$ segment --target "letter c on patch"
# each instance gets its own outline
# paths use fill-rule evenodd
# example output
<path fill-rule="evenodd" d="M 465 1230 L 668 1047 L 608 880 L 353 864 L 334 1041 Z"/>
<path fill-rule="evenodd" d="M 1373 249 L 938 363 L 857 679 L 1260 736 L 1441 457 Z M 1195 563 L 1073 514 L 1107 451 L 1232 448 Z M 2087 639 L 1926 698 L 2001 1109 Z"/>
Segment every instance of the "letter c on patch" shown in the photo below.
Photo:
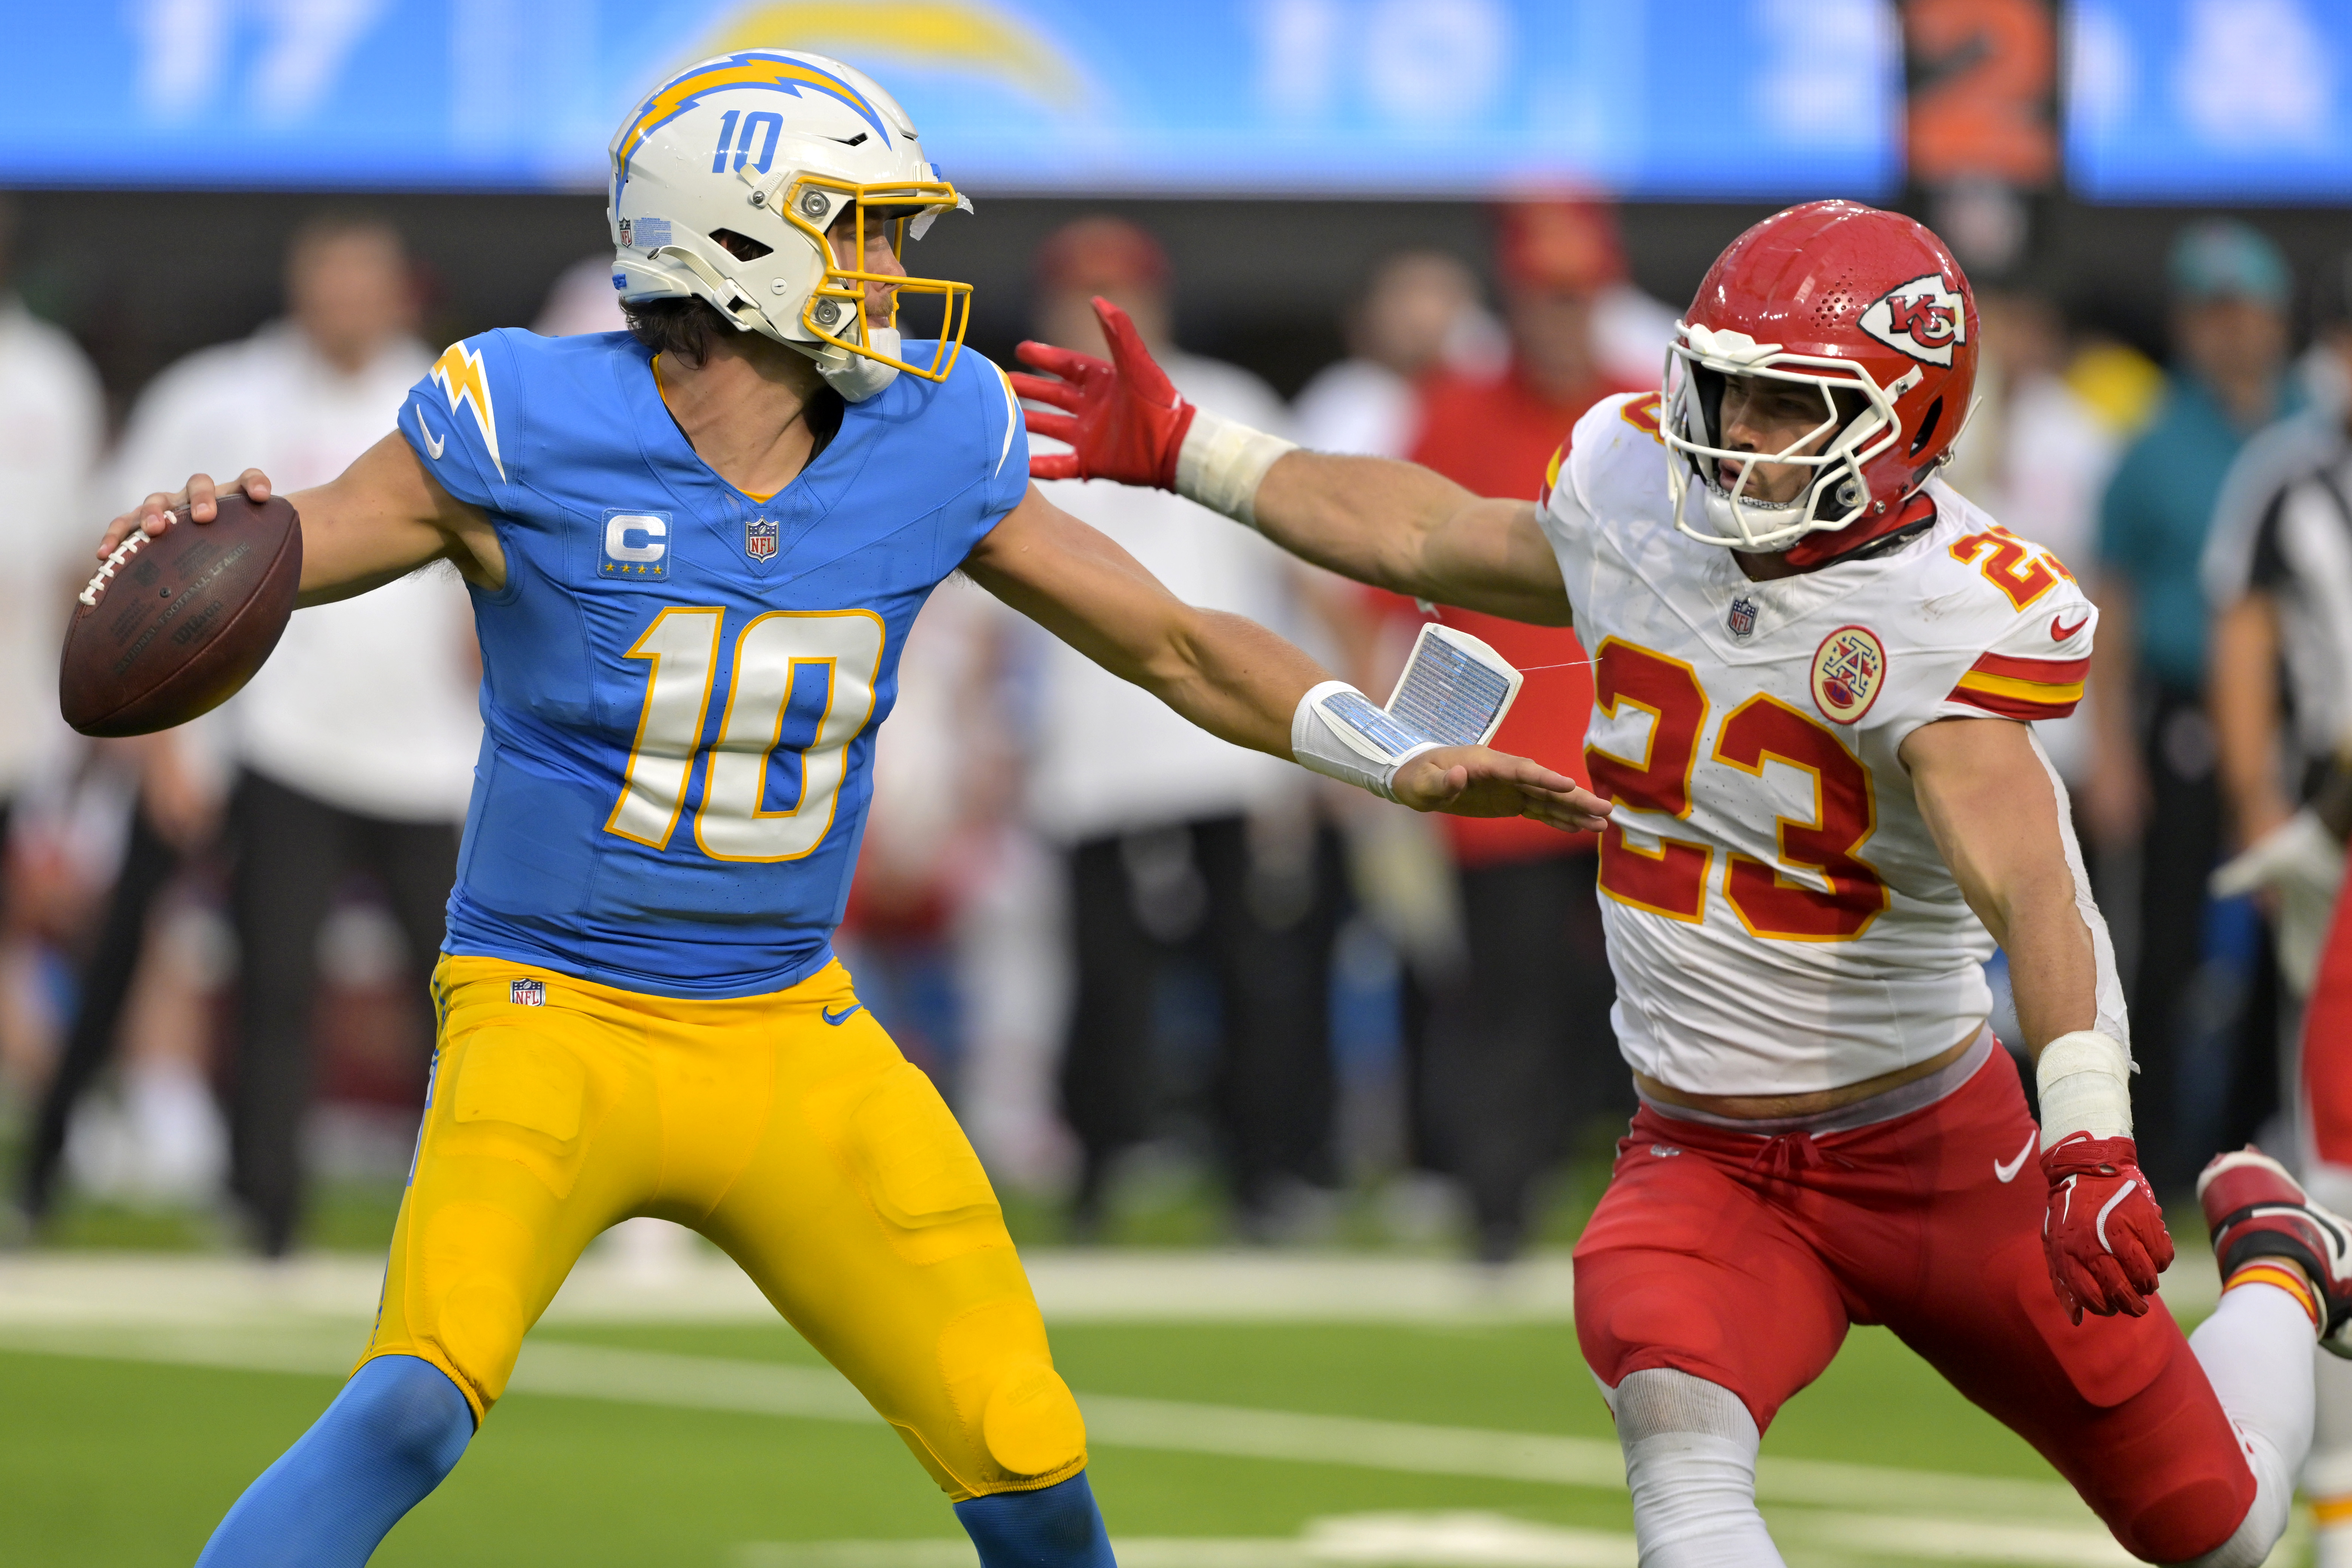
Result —
<path fill-rule="evenodd" d="M 666 520 L 656 516 L 635 514 L 615 514 L 605 521 L 604 553 L 613 560 L 634 563 L 651 563 L 663 559 L 667 546 L 663 542 L 669 527 Z"/>

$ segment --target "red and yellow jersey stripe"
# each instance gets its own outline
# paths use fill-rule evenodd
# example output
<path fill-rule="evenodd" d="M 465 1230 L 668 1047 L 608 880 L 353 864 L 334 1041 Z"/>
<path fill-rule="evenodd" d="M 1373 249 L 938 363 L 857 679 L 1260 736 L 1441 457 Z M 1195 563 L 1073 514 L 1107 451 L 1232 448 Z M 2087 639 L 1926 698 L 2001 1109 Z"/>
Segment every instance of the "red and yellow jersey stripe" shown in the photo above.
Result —
<path fill-rule="evenodd" d="M 1545 505 L 1559 483 L 1565 464 L 1570 454 L 1572 439 L 1572 434 L 1570 439 L 1562 441 L 1549 458 L 1537 499 L 1538 506 Z"/>
<path fill-rule="evenodd" d="M 2081 700 L 2091 659 L 2053 659 L 2021 658 L 1987 652 L 1963 675 L 1950 695 L 1950 700 L 1965 703 L 2001 716 L 2024 721 L 2063 718 L 2072 712 Z"/>

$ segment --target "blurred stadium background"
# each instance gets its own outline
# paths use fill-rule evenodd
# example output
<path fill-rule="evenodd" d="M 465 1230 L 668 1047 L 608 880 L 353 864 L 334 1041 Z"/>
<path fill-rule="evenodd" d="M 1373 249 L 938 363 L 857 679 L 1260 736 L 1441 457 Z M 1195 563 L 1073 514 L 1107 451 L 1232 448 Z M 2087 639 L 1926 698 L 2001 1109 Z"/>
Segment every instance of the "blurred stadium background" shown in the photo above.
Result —
<path fill-rule="evenodd" d="M 2206 693 L 2200 555 L 2230 452 L 2270 417 L 2344 396 L 2352 179 L 2352 3 L 2323 0 L 130 0 L 12 9 L 0 116 L 0 483 L 11 496 L 0 750 L 7 860 L 0 973 L 0 1563 L 184 1563 L 244 1483 L 311 1420 L 362 1338 L 425 1080 L 418 917 L 446 885 L 467 756 L 462 618 L 432 584 L 390 621 L 318 634 L 305 680 L 257 690 L 190 735 L 97 747 L 64 732 L 48 700 L 60 607 L 101 520 L 210 450 L 330 474 L 388 423 L 424 353 L 495 325 L 606 331 L 603 148 L 645 87 L 685 61 L 755 42 L 835 53 L 889 85 L 976 209 L 926 239 L 920 270 L 976 285 L 971 345 L 1004 363 L 1024 335 L 1085 343 L 1068 306 L 1097 288 L 1152 311 L 1195 395 L 1322 443 L 1412 454 L 1532 495 L 1543 455 L 1591 397 L 1654 376 L 1674 313 L 1733 234 L 1788 202 L 1836 195 L 1903 207 L 1945 234 L 1987 299 L 1988 394 L 1955 479 L 2137 615 L 2060 751 L 2137 988 L 2143 1124 L 2164 1128 L 2174 1197 L 2208 1151 L 2291 1119 L 2295 976 L 2249 900 L 2207 901 L 2206 870 L 2293 802 Z M 1567 1255 L 1633 1100 L 1608 1035 L 1588 847 L 1454 833 L 1188 750 L 969 593 L 945 588 L 918 634 L 844 946 L 872 1007 L 950 1096 L 992 1168 L 1095 1436 L 1097 1485 L 1129 1568 L 1633 1563 L 1616 1447 L 1573 1341 Z M 721 1260 L 683 1232 L 641 1220 L 603 1242 L 525 1352 L 512 1394 L 456 1477 L 392 1535 L 378 1561 L 949 1568 L 971 1554 L 891 1436 Z M 2128 1562 L 2042 1464 L 1878 1330 L 1865 1330 L 1767 1438 L 1762 1496 L 1792 1563 Z M 1414 614 L 1295 574 L 1164 505 L 1104 496 L 1067 499 L 1192 595 L 1282 624 L 1383 690 Z M 1571 668 L 1530 684 L 1518 749 L 1571 766 L 1588 691 Z M 270 407 L 223 408 L 221 353 L 276 377 Z M 2172 1309 L 2209 1308 L 2211 1274 L 2185 1220 Z M 389 799 L 384 753 L 404 767 L 457 754 L 453 782 Z M 1129 771 L 1080 769 L 1073 736 L 1116 737 Z M 446 678 L 381 700 L 384 659 Z M 309 710 L 336 722 L 307 749 L 282 730 Z"/>

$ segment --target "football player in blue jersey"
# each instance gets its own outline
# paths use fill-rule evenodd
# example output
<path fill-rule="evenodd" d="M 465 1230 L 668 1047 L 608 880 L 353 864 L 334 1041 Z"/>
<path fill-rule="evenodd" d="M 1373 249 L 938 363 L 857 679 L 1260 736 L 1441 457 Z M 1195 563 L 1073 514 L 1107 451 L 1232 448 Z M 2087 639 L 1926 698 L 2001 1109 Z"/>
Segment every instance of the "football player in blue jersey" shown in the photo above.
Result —
<path fill-rule="evenodd" d="M 350 1381 L 318 1423 L 233 1507 L 199 1561 L 208 1568 L 356 1565 L 452 1466 L 509 1379 L 521 1341 L 593 1236 L 628 1215 L 658 1215 L 709 1236 L 864 1394 L 952 1500 L 987 1568 L 1108 1564 L 1110 1550 L 1085 1476 L 1085 1434 L 985 1174 L 941 1099 L 863 1008 L 832 950 L 870 793 L 870 757 L 908 627 L 934 585 L 957 569 L 1207 730 L 1428 811 L 1530 816 L 1573 830 L 1607 809 L 1560 774 L 1482 748 L 1417 744 L 1282 639 L 1240 618 L 1184 606 L 1119 549 L 1032 489 L 1023 416 L 1002 373 L 962 347 L 968 287 L 905 274 L 902 247 L 962 198 L 933 170 L 902 110 L 865 75 L 823 57 L 759 50 L 703 61 L 652 93 L 613 141 L 610 216 L 629 332 L 552 340 L 505 330 L 452 345 L 398 411 L 398 428 L 333 482 L 290 497 L 303 519 L 303 602 L 331 602 L 445 560 L 471 584 L 484 657 L 484 739 L 436 988 L 436 1068 L 373 1335 Z M 205 475 L 117 520 L 106 537 L 212 519 L 215 484 Z M 1244 443 L 1209 456 L 1202 483 L 1250 489 L 1281 447 Z M 940 335 L 902 341 L 896 310 L 911 294 L 935 301 Z M 234 485 L 263 498 L 268 477 L 247 469 Z"/>

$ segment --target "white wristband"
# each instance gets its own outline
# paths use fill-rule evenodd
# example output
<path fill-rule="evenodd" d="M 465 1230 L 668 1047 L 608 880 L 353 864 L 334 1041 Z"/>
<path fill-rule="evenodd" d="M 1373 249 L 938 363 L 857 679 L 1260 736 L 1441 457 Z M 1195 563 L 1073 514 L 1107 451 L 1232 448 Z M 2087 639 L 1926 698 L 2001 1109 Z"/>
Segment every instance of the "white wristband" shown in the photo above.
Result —
<path fill-rule="evenodd" d="M 1284 454 L 1296 449 L 1297 445 L 1197 407 L 1179 454 L 1175 487 L 1178 494 L 1255 528 L 1255 496 L 1267 471 Z"/>
<path fill-rule="evenodd" d="M 1394 802 L 1393 781 L 1400 767 L 1411 758 L 1436 747 L 1436 742 L 1405 731 L 1350 684 L 1331 679 L 1308 689 L 1295 710 L 1292 730 L 1293 758 L 1302 766 Z"/>
<path fill-rule="evenodd" d="M 2042 1131 L 2040 1149 L 2045 1152 L 2063 1139 L 2084 1132 L 2099 1139 L 2131 1136 L 2133 1127 L 2129 1094 L 2129 1073 L 2134 1069 L 2126 1048 L 2113 1038 L 2091 1029 L 2065 1033 L 2044 1045 L 2036 1060 L 2036 1076 Z"/>

